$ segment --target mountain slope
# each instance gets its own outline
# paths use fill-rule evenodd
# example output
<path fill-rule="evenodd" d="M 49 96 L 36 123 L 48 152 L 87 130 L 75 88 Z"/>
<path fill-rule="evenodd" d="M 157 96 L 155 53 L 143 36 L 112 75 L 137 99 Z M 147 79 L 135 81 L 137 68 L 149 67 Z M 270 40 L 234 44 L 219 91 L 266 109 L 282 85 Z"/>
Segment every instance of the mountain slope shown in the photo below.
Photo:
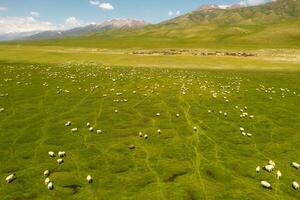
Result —
<path fill-rule="evenodd" d="M 33 44 L 47 45 L 76 46 L 114 48 L 171 48 L 175 47 L 184 48 L 259 48 L 300 48 L 300 0 L 276 0 L 278 1 L 258 6 L 232 9 L 216 9 L 208 11 L 198 10 L 162 23 L 155 25 L 149 25 L 141 28 L 120 30 L 108 30 L 95 33 L 93 32 L 79 38 L 68 38 L 53 40 L 47 40 L 30 43 Z"/>
<path fill-rule="evenodd" d="M 107 21 L 99 24 L 92 24 L 82 27 L 74 28 L 69 30 L 63 31 L 46 31 L 35 34 L 28 37 L 22 39 L 29 40 L 33 40 L 50 39 L 68 37 L 73 36 L 79 36 L 83 34 L 94 33 L 101 31 L 107 30 L 120 29 L 127 29 L 131 28 L 142 27 L 148 24 L 141 20 L 131 19 L 115 19 Z"/>

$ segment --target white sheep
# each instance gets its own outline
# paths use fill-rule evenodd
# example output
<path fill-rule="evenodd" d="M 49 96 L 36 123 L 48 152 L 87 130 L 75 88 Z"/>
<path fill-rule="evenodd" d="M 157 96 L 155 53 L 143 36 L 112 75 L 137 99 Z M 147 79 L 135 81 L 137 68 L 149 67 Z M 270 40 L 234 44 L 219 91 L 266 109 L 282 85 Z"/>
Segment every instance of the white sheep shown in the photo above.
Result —
<path fill-rule="evenodd" d="M 47 188 L 50 190 L 53 190 L 54 187 L 52 182 L 50 182 L 47 184 Z"/>
<path fill-rule="evenodd" d="M 86 178 L 86 179 L 88 183 L 92 183 L 93 181 L 93 177 L 92 179 L 91 175 L 88 175 Z"/>
<path fill-rule="evenodd" d="M 298 190 L 299 189 L 299 185 L 295 180 L 294 182 L 293 180 L 292 185 L 295 190 Z"/>
<path fill-rule="evenodd" d="M 240 131 L 243 132 L 244 132 L 244 128 L 242 127 L 240 127 Z"/>
<path fill-rule="evenodd" d="M 276 174 L 276 178 L 279 180 L 282 176 L 282 173 L 278 170 Z"/>
<path fill-rule="evenodd" d="M 269 160 L 268 164 L 271 165 L 273 165 L 275 168 L 275 162 L 273 160 Z"/>
<path fill-rule="evenodd" d="M 94 127 L 90 127 L 89 130 L 91 132 L 93 132 L 94 129 L 92 128 Z"/>
<path fill-rule="evenodd" d="M 0 108 L 0 113 L 4 111 L 5 109 L 4 108 Z"/>
<path fill-rule="evenodd" d="M 157 131 L 160 135 L 161 131 L 159 128 Z"/>
<path fill-rule="evenodd" d="M 99 129 L 95 132 L 97 132 L 97 134 L 101 134 L 102 132 L 103 131 Z"/>
<path fill-rule="evenodd" d="M 269 172 L 273 171 L 274 167 L 275 166 L 269 164 L 265 166 L 264 169 Z"/>
<path fill-rule="evenodd" d="M 241 132 L 242 135 L 245 136 L 246 136 L 246 133 L 245 132 Z"/>
<path fill-rule="evenodd" d="M 47 184 L 48 186 L 49 181 L 50 183 L 50 178 L 47 177 L 44 182 L 46 186 Z"/>
<path fill-rule="evenodd" d="M 248 138 L 249 137 L 252 137 L 252 134 L 251 133 L 247 133 Z"/>
<path fill-rule="evenodd" d="M 70 130 L 73 132 L 77 132 L 78 130 L 78 128 L 74 128 Z"/>
<path fill-rule="evenodd" d="M 181 115 L 178 113 L 177 112 L 176 117 L 179 117 Z"/>
<path fill-rule="evenodd" d="M 71 125 L 71 121 L 69 121 L 65 123 L 65 126 L 70 126 Z"/>
<path fill-rule="evenodd" d="M 88 121 L 86 126 L 89 127 L 91 126 L 89 122 Z"/>
<path fill-rule="evenodd" d="M 65 157 L 66 155 L 65 151 L 59 151 L 58 154 L 59 157 Z"/>
<path fill-rule="evenodd" d="M 194 129 L 192 130 L 197 131 L 197 127 L 196 126 L 192 128 Z"/>
<path fill-rule="evenodd" d="M 55 153 L 53 151 L 49 151 L 48 154 L 50 157 L 55 157 Z"/>
<path fill-rule="evenodd" d="M 268 189 L 272 189 L 272 187 L 270 183 L 266 181 L 261 181 L 262 188 L 263 187 Z"/>
<path fill-rule="evenodd" d="M 256 172 L 259 173 L 260 171 L 260 166 L 257 166 L 256 168 Z"/>
<path fill-rule="evenodd" d="M 297 162 L 292 162 L 292 166 L 296 169 L 299 169 L 300 168 L 300 164 L 296 163 Z"/>
<path fill-rule="evenodd" d="M 44 176 L 47 177 L 50 175 L 50 171 L 49 170 L 45 170 L 44 172 Z"/>
<path fill-rule="evenodd" d="M 160 113 L 156 113 L 156 116 L 160 116 Z"/>
<path fill-rule="evenodd" d="M 5 179 L 7 183 L 11 183 L 15 178 L 15 174 L 13 173 L 14 174 L 10 174 L 10 175 L 5 178 L 7 179 Z"/>
<path fill-rule="evenodd" d="M 57 163 L 60 164 L 64 163 L 64 160 L 63 159 L 59 159 L 58 158 Z"/>
<path fill-rule="evenodd" d="M 143 133 L 141 132 L 139 132 L 139 137 L 143 137 Z"/>
<path fill-rule="evenodd" d="M 146 133 L 144 136 L 145 139 L 148 139 L 148 135 Z"/>

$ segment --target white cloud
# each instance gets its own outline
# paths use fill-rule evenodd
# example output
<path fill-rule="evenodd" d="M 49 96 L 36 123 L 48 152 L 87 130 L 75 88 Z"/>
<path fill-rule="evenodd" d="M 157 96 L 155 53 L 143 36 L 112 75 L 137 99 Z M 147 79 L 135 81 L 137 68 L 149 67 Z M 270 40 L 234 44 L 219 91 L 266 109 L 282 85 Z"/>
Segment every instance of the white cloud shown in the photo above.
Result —
<path fill-rule="evenodd" d="M 100 3 L 99 5 L 99 9 L 100 8 L 104 10 L 114 10 L 113 4 L 112 6 L 110 3 Z"/>
<path fill-rule="evenodd" d="M 173 17 L 179 16 L 181 13 L 180 11 L 169 11 L 168 14 L 168 16 Z"/>
<path fill-rule="evenodd" d="M 38 17 L 40 15 L 39 12 L 33 11 L 29 13 L 31 14 L 30 15 L 34 17 Z"/>
<path fill-rule="evenodd" d="M 58 26 L 50 22 L 43 21 L 39 21 L 32 17 L 0 17 L 0 25 L 1 29 L 0 30 L 0 34 L 22 32 L 40 31 L 53 30 L 54 30 L 58 28 Z"/>
<path fill-rule="evenodd" d="M 65 24 L 71 26 L 80 26 L 81 24 L 81 22 L 74 17 L 69 17 L 65 20 Z"/>
<path fill-rule="evenodd" d="M 99 5 L 100 3 L 98 2 L 100 1 L 90 0 L 90 4 L 93 5 Z"/>
<path fill-rule="evenodd" d="M 0 11 L 6 11 L 7 9 L 7 7 L 4 7 L 0 6 Z"/>

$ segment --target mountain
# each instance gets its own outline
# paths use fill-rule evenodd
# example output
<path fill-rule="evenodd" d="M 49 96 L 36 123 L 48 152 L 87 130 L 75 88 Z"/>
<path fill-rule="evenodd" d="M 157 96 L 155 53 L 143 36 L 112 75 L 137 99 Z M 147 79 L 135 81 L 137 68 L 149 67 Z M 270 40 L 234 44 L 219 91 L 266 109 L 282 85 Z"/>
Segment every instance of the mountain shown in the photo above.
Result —
<path fill-rule="evenodd" d="M 84 34 L 79 37 L 72 37 L 38 41 L 32 41 L 27 44 L 89 47 L 110 48 L 225 48 L 237 48 L 241 49 L 250 48 L 300 48 L 300 0 L 277 0 L 277 1 L 261 5 L 231 9 L 213 9 L 208 12 L 205 10 L 197 10 L 164 22 L 158 24 L 139 27 L 132 29 L 112 29 Z"/>
<path fill-rule="evenodd" d="M 72 37 L 79 36 L 83 34 L 95 33 L 98 32 L 106 30 L 121 29 L 127 29 L 139 27 L 143 27 L 143 26 L 147 25 L 147 23 L 141 20 L 134 19 L 128 18 L 130 19 L 115 19 L 103 22 L 104 23 L 95 24 L 91 24 L 83 27 L 79 27 L 64 31 L 59 31 L 61 30 L 55 31 L 46 31 L 31 35 L 22 39 L 27 40 L 33 40 L 50 39 L 68 37 Z"/>
<path fill-rule="evenodd" d="M 14 40 L 30 36 L 39 33 L 35 31 L 32 32 L 18 32 L 12 33 L 0 34 L 0 41 L 7 41 Z"/>

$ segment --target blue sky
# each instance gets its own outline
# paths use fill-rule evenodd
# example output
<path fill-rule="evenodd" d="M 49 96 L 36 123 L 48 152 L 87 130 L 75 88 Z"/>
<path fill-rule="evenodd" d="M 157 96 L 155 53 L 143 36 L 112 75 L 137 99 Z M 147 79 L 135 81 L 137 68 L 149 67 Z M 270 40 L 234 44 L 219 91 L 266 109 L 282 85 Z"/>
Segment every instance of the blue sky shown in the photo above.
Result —
<path fill-rule="evenodd" d="M 156 23 L 181 14 L 191 11 L 204 4 L 229 4 L 238 3 L 240 0 L 102 0 L 24 0 L 0 0 L 0 34 L 2 29 L 5 28 L 4 20 L 8 20 L 11 24 L 15 20 L 19 20 L 24 19 L 23 24 L 27 21 L 30 23 L 42 23 L 42 25 L 52 27 L 54 29 L 59 27 L 63 29 L 72 27 L 73 26 L 84 25 L 93 22 L 97 23 L 114 18 L 137 18 L 152 23 Z M 252 3 L 259 3 L 268 0 L 243 0 Z"/>

